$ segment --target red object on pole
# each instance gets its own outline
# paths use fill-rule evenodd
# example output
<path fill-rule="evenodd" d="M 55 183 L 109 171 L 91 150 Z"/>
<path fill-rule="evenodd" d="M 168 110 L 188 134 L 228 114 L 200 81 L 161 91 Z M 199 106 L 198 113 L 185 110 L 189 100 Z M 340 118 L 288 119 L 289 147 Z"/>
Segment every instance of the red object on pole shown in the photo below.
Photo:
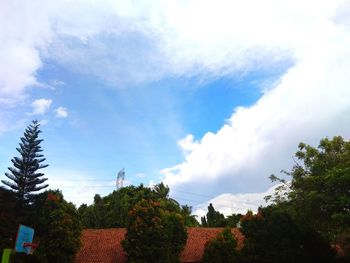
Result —
<path fill-rule="evenodd" d="M 24 244 L 23 242 L 23 247 L 25 248 L 29 247 L 31 249 L 26 253 L 28 254 L 32 254 L 34 250 L 35 250 L 38 245 L 38 244 L 26 242 Z"/>

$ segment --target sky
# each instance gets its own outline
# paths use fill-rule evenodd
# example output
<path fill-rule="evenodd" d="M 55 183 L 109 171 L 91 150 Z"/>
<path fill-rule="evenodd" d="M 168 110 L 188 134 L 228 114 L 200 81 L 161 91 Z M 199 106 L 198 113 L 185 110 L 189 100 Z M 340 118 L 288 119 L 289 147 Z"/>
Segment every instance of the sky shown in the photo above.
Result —
<path fill-rule="evenodd" d="M 171 196 L 183 204 L 191 205 L 195 214 L 203 216 L 209 203 L 224 214 L 243 213 L 248 209 L 256 210 L 259 205 L 265 205 L 263 197 L 272 192 L 275 186 L 268 179 L 270 174 L 281 175 L 279 171 L 292 169 L 298 143 L 303 142 L 316 146 L 321 138 L 339 135 L 350 139 L 350 1 L 338 0 L 320 1 L 282 0 L 190 0 L 148 1 L 82 0 L 42 1 L 0 0 L 0 179 L 5 179 L 4 173 L 11 164 L 11 158 L 18 155 L 16 149 L 26 126 L 35 119 L 40 121 L 42 145 L 48 166 L 44 171 L 51 189 L 61 189 L 66 199 L 78 205 L 84 203 L 91 204 L 96 193 L 104 196 L 116 189 L 116 175 L 124 167 L 126 172 L 124 185 L 141 184 L 151 186 L 162 181 L 171 188 Z"/>

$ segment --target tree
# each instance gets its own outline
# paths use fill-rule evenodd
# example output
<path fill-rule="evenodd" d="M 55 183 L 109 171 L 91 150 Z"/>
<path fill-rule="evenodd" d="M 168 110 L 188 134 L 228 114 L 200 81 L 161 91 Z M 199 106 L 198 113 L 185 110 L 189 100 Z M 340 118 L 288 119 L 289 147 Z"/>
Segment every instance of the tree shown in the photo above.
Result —
<path fill-rule="evenodd" d="M 20 157 L 15 157 L 12 159 L 13 167 L 8 168 L 11 173 L 5 173 L 5 176 L 12 181 L 1 180 L 3 184 L 11 188 L 15 192 L 18 199 L 21 204 L 30 203 L 33 199 L 33 193 L 45 188 L 49 185 L 43 184 L 48 178 L 43 178 L 44 174 L 37 172 L 40 169 L 47 167 L 48 165 L 41 164 L 46 160 L 40 152 L 42 152 L 40 144 L 43 140 L 37 138 L 40 132 L 38 121 L 34 121 L 25 129 L 24 136 L 18 146 L 20 147 L 15 149 L 20 153 Z"/>
<path fill-rule="evenodd" d="M 72 262 L 76 253 L 80 246 L 81 225 L 75 206 L 71 203 L 65 201 L 61 192 L 57 190 L 54 191 L 50 190 L 38 195 L 33 202 L 32 225 L 36 232 L 35 241 L 40 244 L 35 251 L 34 254 L 39 261 L 43 263 L 68 263 Z"/>
<path fill-rule="evenodd" d="M 334 258 L 334 252 L 330 247 L 329 243 L 323 239 L 321 235 L 307 226 L 301 226 L 297 224 L 287 212 L 277 206 L 272 206 L 261 209 L 255 216 L 251 211 L 241 218 L 241 232 L 246 237 L 242 251 L 242 258 L 243 262 L 252 263 L 275 263 L 284 262 L 288 263 L 301 262 L 309 263 L 316 262 L 333 262 Z"/>
<path fill-rule="evenodd" d="M 195 217 L 195 215 L 192 215 L 192 207 L 187 205 L 182 205 L 181 208 L 181 213 L 184 219 L 184 223 L 186 227 L 195 227 L 199 226 L 199 224 Z"/>
<path fill-rule="evenodd" d="M 202 217 L 201 220 L 203 228 L 204 227 L 225 227 L 227 224 L 225 218 L 225 216 L 218 211 L 217 212 L 211 203 L 210 203 L 208 207 L 208 211 L 206 215 L 206 217 Z"/>
<path fill-rule="evenodd" d="M 27 224 L 35 229 L 35 234 L 33 242 L 39 244 L 32 255 L 27 255 L 23 253 L 15 253 L 11 258 L 11 262 L 16 263 L 69 263 L 74 262 L 74 257 L 80 245 L 80 241 L 81 227 L 78 215 L 74 205 L 64 200 L 62 193 L 58 190 L 49 190 L 35 196 L 33 202 L 30 207 L 30 213 L 28 216 Z"/>
<path fill-rule="evenodd" d="M 16 207 L 16 199 L 13 192 L 9 191 L 2 187 L 0 187 L 0 254 L 3 250 L 5 248 L 13 247 L 19 222 L 14 212 Z"/>
<path fill-rule="evenodd" d="M 169 194 L 170 190 L 168 186 L 164 185 L 164 184 L 162 181 L 161 183 L 154 186 L 154 191 L 159 197 L 160 198 L 168 198 L 169 196 Z"/>
<path fill-rule="evenodd" d="M 168 206 L 165 203 L 170 201 L 160 199 L 159 201 L 150 199 L 143 199 L 134 205 L 129 214 L 130 218 L 125 239 L 122 244 L 126 252 L 128 262 L 132 262 L 145 263 L 149 262 L 160 263 L 168 263 L 179 262 L 179 256 L 186 242 L 187 234 L 181 214 L 179 212 L 167 209 Z"/>
<path fill-rule="evenodd" d="M 240 261 L 240 255 L 237 249 L 237 243 L 234 237 L 231 232 L 231 228 L 225 228 L 223 232 L 219 233 L 218 236 L 211 240 L 209 240 L 205 246 L 205 249 L 202 262 L 205 263 L 235 263 Z"/>
<path fill-rule="evenodd" d="M 286 205 L 289 209 L 290 213 L 295 215 L 295 219 L 302 220 L 304 224 L 308 224 L 313 228 L 319 231 L 326 237 L 331 240 L 335 239 L 336 235 L 350 228 L 350 196 L 349 191 L 350 187 L 350 141 L 345 141 L 342 137 L 338 136 L 331 139 L 326 138 L 321 140 L 317 148 L 311 146 L 301 142 L 298 147 L 300 149 L 295 153 L 299 163 L 294 164 L 291 172 L 285 172 L 292 177 L 290 184 L 290 188 L 287 192 L 287 198 L 285 198 L 286 191 L 284 191 L 282 198 L 274 198 L 275 203 Z M 272 179 L 285 183 L 280 179 L 274 176 Z"/>
<path fill-rule="evenodd" d="M 230 227 L 237 227 L 237 225 L 240 221 L 240 220 L 243 216 L 243 215 L 239 213 L 237 214 L 232 213 L 234 214 L 230 215 L 226 218 L 227 225 Z"/>
<path fill-rule="evenodd" d="M 180 205 L 174 200 L 169 197 L 169 188 L 162 183 L 157 185 L 153 189 L 143 186 L 142 184 L 138 186 L 129 186 L 121 188 L 104 197 L 100 197 L 99 195 L 95 195 L 93 204 L 89 206 L 84 204 L 79 207 L 78 212 L 81 218 L 82 222 L 84 228 L 100 228 L 123 227 L 127 227 L 129 219 L 128 213 L 136 203 L 143 199 L 163 200 L 167 210 L 180 211 Z M 195 224 L 194 219 L 190 216 L 185 218 L 185 222 L 189 224 Z"/>
<path fill-rule="evenodd" d="M 179 204 L 176 200 L 169 197 L 170 189 L 169 187 L 162 182 L 154 186 L 153 192 L 158 196 L 158 198 L 166 199 L 168 200 L 176 206 L 179 206 Z"/>
<path fill-rule="evenodd" d="M 126 227 L 128 223 L 129 218 L 128 214 L 132 207 L 138 202 L 143 199 L 153 199 L 157 198 L 156 193 L 146 186 L 145 188 L 142 184 L 138 186 L 129 186 L 121 188 L 102 198 L 98 195 L 95 195 L 93 204 L 89 206 L 84 204 L 79 207 L 78 212 L 81 218 L 82 222 L 84 228 L 101 228 L 122 227 Z"/>

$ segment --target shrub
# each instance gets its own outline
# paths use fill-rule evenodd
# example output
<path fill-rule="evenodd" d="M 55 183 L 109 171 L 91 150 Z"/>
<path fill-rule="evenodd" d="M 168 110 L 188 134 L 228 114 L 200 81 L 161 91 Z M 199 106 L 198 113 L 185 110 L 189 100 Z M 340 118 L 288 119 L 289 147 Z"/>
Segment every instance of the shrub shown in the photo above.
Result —
<path fill-rule="evenodd" d="M 186 242 L 187 234 L 181 214 L 176 211 L 166 209 L 167 205 L 164 200 L 160 202 L 153 200 L 141 199 L 131 210 L 129 214 L 130 218 L 125 239 L 122 244 L 126 252 L 128 262 L 146 263 L 150 262 L 157 263 L 168 263 L 179 262 L 179 256 Z"/>
<path fill-rule="evenodd" d="M 241 221 L 241 230 L 246 239 L 242 251 L 244 262 L 255 263 L 264 263 L 283 262 L 287 263 L 302 262 L 332 262 L 334 258 L 334 253 L 327 242 L 323 239 L 321 235 L 312 229 L 305 226 L 300 226 L 293 221 L 289 214 L 274 207 L 269 207 L 262 210 L 256 215 L 249 214 L 243 217 Z"/>
<path fill-rule="evenodd" d="M 230 263 L 239 262 L 240 256 L 237 250 L 237 243 L 234 237 L 231 232 L 231 228 L 225 228 L 224 232 L 219 233 L 218 236 L 213 239 L 208 241 L 205 247 L 205 250 L 203 258 L 203 263 Z"/>

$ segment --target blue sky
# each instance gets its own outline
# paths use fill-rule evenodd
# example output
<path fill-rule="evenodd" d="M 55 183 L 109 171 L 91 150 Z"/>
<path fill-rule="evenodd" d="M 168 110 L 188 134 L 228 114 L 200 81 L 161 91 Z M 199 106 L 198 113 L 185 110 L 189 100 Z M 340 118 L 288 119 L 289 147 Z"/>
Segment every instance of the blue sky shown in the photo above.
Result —
<path fill-rule="evenodd" d="M 272 191 L 269 175 L 291 167 L 296 146 L 301 140 L 315 145 L 322 137 L 340 135 L 349 138 L 350 126 L 347 117 L 350 112 L 350 94 L 348 70 L 350 66 L 350 5 L 345 1 L 311 1 L 306 4 L 301 1 L 214 1 L 139 1 L 135 3 L 131 1 L 38 1 L 23 4 L 19 1 L 3 1 L 0 5 L 0 27 L 2 33 L 0 37 L 0 154 L 1 180 L 8 166 L 26 126 L 33 118 L 41 121 L 44 153 L 50 166 L 45 171 L 51 188 L 60 188 L 67 199 L 78 205 L 83 202 L 92 203 L 94 193 L 105 195 L 115 189 L 116 174 L 122 167 L 126 169 L 126 184 L 142 183 L 149 185 L 163 181 L 171 187 L 171 195 L 182 203 L 192 204 L 197 215 L 203 214 L 209 202 L 226 214 L 254 209 L 263 202 L 263 196 Z"/>

